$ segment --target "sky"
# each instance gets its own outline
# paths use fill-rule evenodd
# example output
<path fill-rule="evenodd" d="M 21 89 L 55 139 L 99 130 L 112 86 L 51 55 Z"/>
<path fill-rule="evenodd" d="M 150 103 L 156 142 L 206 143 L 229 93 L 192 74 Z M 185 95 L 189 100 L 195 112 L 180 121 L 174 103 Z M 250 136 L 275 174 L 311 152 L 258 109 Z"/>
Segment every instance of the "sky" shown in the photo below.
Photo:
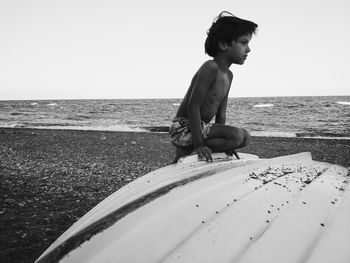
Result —
<path fill-rule="evenodd" d="M 350 95 L 350 29 L 350 0 L 222 0 L 211 1 L 197 0 L 178 0 L 174 1 L 156 0 L 0 0 L 0 100 L 49 99 L 119 99 L 150 98 L 181 98 L 185 95 L 193 75 L 203 63 L 211 58 L 204 53 L 204 43 L 207 31 L 215 17 L 222 11 L 229 11 L 237 16 L 259 24 L 258 32 L 252 39 L 250 45 L 251 51 L 244 65 L 231 65 L 234 77 L 229 97 L 305 96 Z"/>

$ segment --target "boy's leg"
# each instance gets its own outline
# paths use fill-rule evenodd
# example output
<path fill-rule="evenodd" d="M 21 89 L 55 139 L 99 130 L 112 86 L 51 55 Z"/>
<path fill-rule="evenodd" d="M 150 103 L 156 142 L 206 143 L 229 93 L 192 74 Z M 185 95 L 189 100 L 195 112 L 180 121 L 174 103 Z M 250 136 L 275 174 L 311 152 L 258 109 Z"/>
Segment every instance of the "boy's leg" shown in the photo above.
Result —
<path fill-rule="evenodd" d="M 214 152 L 228 152 L 233 153 L 236 149 L 244 147 L 248 145 L 251 139 L 249 133 L 244 129 L 226 125 L 217 124 L 213 124 L 205 141 L 205 145 L 209 147 Z M 176 154 L 173 163 L 177 163 L 178 160 L 182 157 L 190 154 L 194 151 L 194 147 L 181 147 L 177 146 L 176 149 Z"/>
<path fill-rule="evenodd" d="M 205 140 L 205 144 L 210 148 L 211 148 L 213 152 L 231 152 L 239 148 L 245 147 L 249 144 L 250 140 L 250 134 L 244 129 L 226 125 L 217 124 L 213 124 L 213 125 L 210 129 L 207 139 Z"/>
<path fill-rule="evenodd" d="M 176 148 L 176 152 L 175 157 L 172 163 L 177 163 L 178 160 L 182 157 L 183 157 L 192 153 L 194 149 L 190 147 L 183 147 L 177 146 Z"/>

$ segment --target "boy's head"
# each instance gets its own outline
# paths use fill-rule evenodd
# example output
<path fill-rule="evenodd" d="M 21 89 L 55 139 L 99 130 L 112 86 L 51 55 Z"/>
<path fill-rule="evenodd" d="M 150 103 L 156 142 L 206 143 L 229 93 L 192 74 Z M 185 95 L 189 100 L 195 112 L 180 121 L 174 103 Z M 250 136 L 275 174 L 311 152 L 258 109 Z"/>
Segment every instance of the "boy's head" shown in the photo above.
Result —
<path fill-rule="evenodd" d="M 220 13 L 218 17 L 215 20 L 210 28 L 207 32 L 207 38 L 205 42 L 205 52 L 210 56 L 214 57 L 219 50 L 219 42 L 221 41 L 231 47 L 232 41 L 237 41 L 239 37 L 248 34 L 253 35 L 256 31 L 258 25 L 250 21 L 244 20 L 235 16 L 228 12 L 225 11 Z"/>

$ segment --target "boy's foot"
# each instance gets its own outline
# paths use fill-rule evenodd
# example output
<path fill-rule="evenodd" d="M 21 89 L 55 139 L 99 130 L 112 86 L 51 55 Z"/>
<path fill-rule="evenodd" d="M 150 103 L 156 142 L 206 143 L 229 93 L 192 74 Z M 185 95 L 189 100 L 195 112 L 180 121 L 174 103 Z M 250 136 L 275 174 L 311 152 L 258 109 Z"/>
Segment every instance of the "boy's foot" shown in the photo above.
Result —
<path fill-rule="evenodd" d="M 180 158 L 186 156 L 186 155 L 190 155 L 193 151 L 193 149 L 191 148 L 176 147 L 176 153 L 175 158 L 173 162 L 173 164 L 177 163 Z"/>
<path fill-rule="evenodd" d="M 235 159 L 240 159 L 240 158 L 236 150 L 232 150 L 224 152 L 229 156 L 233 156 L 233 155 L 237 158 Z"/>

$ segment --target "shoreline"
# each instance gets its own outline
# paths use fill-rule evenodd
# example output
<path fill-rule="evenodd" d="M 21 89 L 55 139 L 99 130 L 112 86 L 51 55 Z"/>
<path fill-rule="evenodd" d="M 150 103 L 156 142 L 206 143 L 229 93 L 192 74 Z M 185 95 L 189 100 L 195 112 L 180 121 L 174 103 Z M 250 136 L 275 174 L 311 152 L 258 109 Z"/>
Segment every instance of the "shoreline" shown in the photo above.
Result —
<path fill-rule="evenodd" d="M 0 230 L 2 234 L 0 238 L 0 247 L 2 262 L 34 262 L 44 250 L 78 219 L 101 201 L 114 192 L 133 180 L 157 169 L 170 164 L 175 154 L 175 149 L 171 144 L 167 133 L 149 132 L 131 132 L 46 129 L 12 128 L 0 128 L 0 162 L 2 189 L 0 193 Z M 313 159 L 340 165 L 350 168 L 350 140 L 337 139 L 292 138 L 272 137 L 259 137 L 253 136 L 251 145 L 238 151 L 257 155 L 261 158 L 269 158 L 303 152 L 311 152 Z"/>
<path fill-rule="evenodd" d="M 65 126 L 31 127 L 12 127 L 0 126 L 0 129 L 17 129 L 40 130 L 52 130 L 75 131 L 86 131 L 109 132 L 118 132 L 153 133 L 168 134 L 169 130 L 169 126 L 158 126 L 138 127 L 134 128 L 125 126 L 123 130 L 120 126 L 119 129 L 102 127 L 75 126 L 72 126 L 69 128 Z M 251 131 L 251 136 L 254 137 L 280 138 L 292 138 L 299 139 L 297 138 L 310 139 L 314 139 L 337 140 L 350 140 L 350 136 L 334 135 L 336 136 L 307 136 L 307 133 L 301 132 L 273 132 L 255 131 Z"/>

